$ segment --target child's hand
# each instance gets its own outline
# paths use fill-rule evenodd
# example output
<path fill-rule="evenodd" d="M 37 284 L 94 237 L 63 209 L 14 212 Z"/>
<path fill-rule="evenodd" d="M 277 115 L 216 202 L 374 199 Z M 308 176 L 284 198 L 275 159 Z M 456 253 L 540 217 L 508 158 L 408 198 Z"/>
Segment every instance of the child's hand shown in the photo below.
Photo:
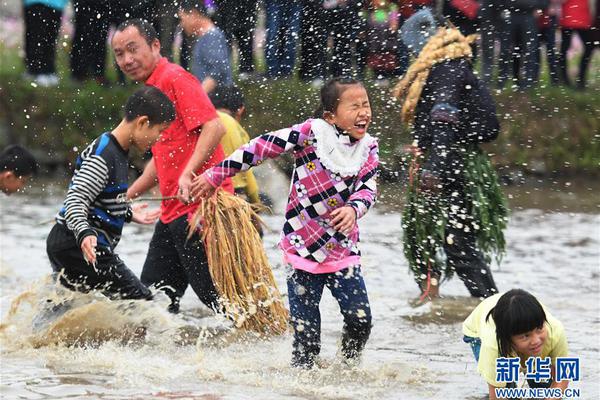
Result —
<path fill-rule="evenodd" d="M 345 235 L 349 234 L 355 226 L 356 222 L 356 212 L 353 207 L 349 206 L 345 206 L 334 210 L 331 214 L 332 218 L 330 224 L 335 229 Z"/>
<path fill-rule="evenodd" d="M 211 197 L 214 193 L 216 189 L 203 175 L 199 175 L 193 179 L 191 186 L 191 197 L 195 199 Z"/>
<path fill-rule="evenodd" d="M 96 261 L 96 255 L 97 237 L 93 235 L 89 235 L 84 238 L 81 244 L 81 248 L 84 258 L 88 264 L 95 265 Z"/>
<path fill-rule="evenodd" d="M 132 206 L 132 222 L 147 225 L 154 224 L 160 215 L 161 213 L 160 209 L 149 210 L 145 210 L 149 205 L 145 203 L 140 204 L 136 204 Z"/>

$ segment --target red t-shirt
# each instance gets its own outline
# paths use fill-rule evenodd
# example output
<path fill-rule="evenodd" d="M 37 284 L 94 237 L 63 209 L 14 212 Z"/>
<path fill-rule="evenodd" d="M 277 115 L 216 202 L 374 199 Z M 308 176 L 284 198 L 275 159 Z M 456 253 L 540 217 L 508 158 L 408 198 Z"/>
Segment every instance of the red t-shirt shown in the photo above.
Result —
<path fill-rule="evenodd" d="M 175 105 L 176 118 L 173 122 L 162 134 L 160 138 L 152 148 L 153 157 L 156 167 L 160 191 L 163 197 L 176 196 L 178 191 L 178 180 L 193 153 L 203 124 L 217 117 L 216 111 L 198 80 L 191 74 L 178 65 L 171 63 L 163 57 L 153 72 L 147 80 L 145 84 L 154 86 L 164 92 Z M 198 202 L 186 205 L 178 200 L 166 200 L 161 203 L 161 215 L 160 220 L 164 223 L 168 223 L 181 216 L 193 213 L 198 206 Z M 225 158 L 223 150 L 220 143 L 210 158 L 196 173 L 199 175 L 207 169 L 219 163 Z M 233 187 L 230 180 L 221 186 L 225 189 L 233 193 Z"/>

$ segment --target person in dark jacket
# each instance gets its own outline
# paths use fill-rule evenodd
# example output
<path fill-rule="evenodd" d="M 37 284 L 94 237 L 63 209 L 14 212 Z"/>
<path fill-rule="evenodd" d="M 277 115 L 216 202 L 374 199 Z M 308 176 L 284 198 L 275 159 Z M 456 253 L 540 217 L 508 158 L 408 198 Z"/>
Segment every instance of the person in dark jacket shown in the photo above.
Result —
<path fill-rule="evenodd" d="M 416 268 L 422 272 L 416 277 L 424 295 L 437 298 L 442 263 L 446 265 L 461 278 L 473 297 L 487 297 L 498 292 L 485 256 L 478 247 L 476 234 L 478 221 L 472 215 L 472 199 L 467 195 L 466 168 L 467 153 L 476 149 L 477 143 L 495 140 L 499 131 L 499 123 L 496 115 L 494 102 L 487 88 L 473 72 L 470 43 L 475 37 L 465 37 L 455 28 L 445 26 L 445 21 L 433 15 L 429 9 L 423 9 L 407 20 L 401 29 L 402 39 L 412 52 L 419 55 L 396 88 L 396 96 L 403 100 L 402 115 L 404 122 L 412 125 L 414 138 L 417 144 L 413 151 L 425 155 L 420 171 L 420 193 L 443 198 L 447 208 L 443 243 L 439 243 L 438 251 L 445 255 L 445 261 L 431 263 L 423 257 Z M 405 237 L 405 247 L 413 238 Z M 405 225 L 411 221 L 402 221 Z"/>

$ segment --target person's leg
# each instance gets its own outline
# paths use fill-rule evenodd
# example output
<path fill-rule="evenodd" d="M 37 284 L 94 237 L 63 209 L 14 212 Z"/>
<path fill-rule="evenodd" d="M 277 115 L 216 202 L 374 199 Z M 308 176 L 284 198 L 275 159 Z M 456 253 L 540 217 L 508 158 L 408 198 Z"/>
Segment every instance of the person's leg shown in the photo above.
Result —
<path fill-rule="evenodd" d="M 591 37 L 593 33 L 589 30 L 580 30 L 579 33 L 584 46 L 584 51 L 580 61 L 579 69 L 578 74 L 577 87 L 580 89 L 584 89 L 586 85 L 586 76 L 587 72 L 595 46 L 593 42 L 593 38 Z"/>
<path fill-rule="evenodd" d="M 477 248 L 473 229 L 469 232 L 465 232 L 464 228 L 458 228 L 449 222 L 446 231 L 446 236 L 452 235 L 453 240 L 453 244 L 447 244 L 443 247 L 446 253 L 447 261 L 452 268 L 463 282 L 473 297 L 486 298 L 498 292 L 491 270 L 484 258 L 482 253 Z"/>
<path fill-rule="evenodd" d="M 270 0 L 265 1 L 266 15 L 266 36 L 265 51 L 266 75 L 270 77 L 275 77 L 279 75 L 280 67 L 280 56 L 281 52 L 280 47 L 280 34 L 282 14 L 282 7 L 277 0 Z"/>
<path fill-rule="evenodd" d="M 91 290 L 100 290 L 108 297 L 115 299 L 151 299 L 152 295 L 149 289 L 141 283 L 139 279 L 129 270 L 120 258 L 109 249 L 100 247 L 97 248 L 97 260 L 96 265 L 87 264 L 72 232 L 62 225 L 56 224 L 51 231 L 47 239 L 47 253 L 53 269 L 58 276 L 60 283 L 69 289 L 82 292 L 87 292 Z"/>
<path fill-rule="evenodd" d="M 254 47 L 254 32 L 256 27 L 258 8 L 256 0 L 244 0 L 237 5 L 235 21 L 239 22 L 234 29 L 233 35 L 237 41 L 239 52 L 239 73 L 250 73 L 254 72 L 253 45 Z"/>
<path fill-rule="evenodd" d="M 72 78 L 81 81 L 87 77 L 88 73 L 88 60 L 89 44 L 86 44 L 87 38 L 86 32 L 89 30 L 88 26 L 91 13 L 90 7 L 78 0 L 73 0 L 74 18 L 74 36 L 72 42 L 72 47 L 70 57 L 70 62 Z"/>
<path fill-rule="evenodd" d="M 45 19 L 46 27 L 46 37 L 43 43 L 42 49 L 43 53 L 42 57 L 44 68 L 44 74 L 55 74 L 56 72 L 55 64 L 56 46 L 60 28 L 62 15 L 62 11 L 53 8 L 47 7 L 47 14 Z"/>
<path fill-rule="evenodd" d="M 511 18 L 504 18 L 501 25 L 500 44 L 500 52 L 498 64 L 499 64 L 498 79 L 497 83 L 499 88 L 503 88 L 509 78 L 509 75 L 512 67 L 513 61 L 513 29 L 511 21 Z"/>
<path fill-rule="evenodd" d="M 173 2 L 169 2 L 157 1 L 157 23 L 158 27 L 157 31 L 161 45 L 161 54 L 166 57 L 171 61 L 174 61 L 173 52 L 173 44 L 177 27 L 177 20 L 175 16 L 177 12 L 177 8 Z"/>
<path fill-rule="evenodd" d="M 24 8 L 23 12 L 24 16 L 25 34 L 24 42 L 25 58 L 25 64 L 27 73 L 34 75 L 39 74 L 38 63 L 36 59 L 36 48 L 41 36 L 43 35 L 43 26 L 38 17 L 37 9 L 40 5 L 32 5 Z"/>
<path fill-rule="evenodd" d="M 286 266 L 289 268 L 287 280 L 289 305 L 290 307 L 290 322 L 293 328 L 294 332 L 292 359 L 291 366 L 305 368 L 312 368 L 316 357 L 320 352 L 321 341 L 320 337 L 321 333 L 321 319 L 319 305 L 326 279 L 325 274 L 312 274 L 301 270 L 295 269 L 290 265 Z"/>
<path fill-rule="evenodd" d="M 295 2 L 287 2 L 284 6 L 282 25 L 283 29 L 280 65 L 280 76 L 288 76 L 291 74 L 295 64 L 296 56 L 296 51 L 300 27 L 300 19 L 301 7 L 299 3 Z"/>
<path fill-rule="evenodd" d="M 182 216 L 168 224 L 168 228 L 173 241 L 173 245 L 176 250 L 179 261 L 187 277 L 187 280 L 199 299 L 208 307 L 216 311 L 219 310 L 219 295 L 213 283 L 210 273 L 205 249 L 200 237 L 196 232 L 189 238 L 187 237 L 188 231 L 188 223 L 187 216 Z"/>
<path fill-rule="evenodd" d="M 537 82 L 536 75 L 539 68 L 539 55 L 538 32 L 535 16 L 528 14 L 521 16 L 520 26 L 521 36 L 523 39 L 522 59 L 523 59 L 521 80 L 520 88 L 527 89 L 533 87 Z"/>
<path fill-rule="evenodd" d="M 445 243 L 444 248 L 448 265 L 452 268 L 463 282 L 473 297 L 488 297 L 498 292 L 491 270 L 482 253 L 477 247 L 475 233 L 470 216 L 469 202 L 464 193 L 465 189 L 460 185 L 448 188 L 447 192 L 455 191 L 462 194 L 458 196 L 451 196 L 447 193 L 451 201 L 449 209 L 445 236 L 454 239 L 449 243 Z M 471 229 L 465 231 L 466 226 Z"/>
<path fill-rule="evenodd" d="M 85 293 L 97 288 L 100 286 L 101 281 L 96 269 L 86 262 L 72 232 L 62 225 L 55 224 L 48 235 L 46 242 L 46 251 L 55 275 L 63 286 L 71 290 Z"/>
<path fill-rule="evenodd" d="M 344 324 L 342 336 L 341 351 L 342 355 L 347 359 L 358 359 L 370 335 L 372 324 L 372 319 L 370 306 L 366 288 L 359 264 L 340 271 L 334 274 L 328 274 L 326 283 L 332 294 L 337 301 L 344 319 Z"/>
<path fill-rule="evenodd" d="M 100 81 L 105 81 L 105 74 L 107 50 L 106 48 L 111 16 L 110 15 L 110 7 L 102 2 L 94 3 L 93 8 L 95 12 L 94 18 L 93 18 L 88 27 L 89 31 L 89 42 L 84 44 L 90 47 L 91 55 L 90 61 L 92 77 Z"/>
<path fill-rule="evenodd" d="M 118 255 L 108 251 L 98 251 L 97 266 L 98 273 L 102 282 L 101 286 L 103 292 L 107 297 L 115 299 L 143 299 L 150 300 L 154 297 L 151 292 L 125 264 Z"/>
<path fill-rule="evenodd" d="M 325 62 L 324 43 L 326 43 L 326 32 L 323 13 L 320 3 L 305 0 L 302 3 L 301 33 L 300 31 L 301 41 L 300 66 L 299 71 L 300 79 L 307 81 L 324 78 L 324 66 Z"/>
<path fill-rule="evenodd" d="M 546 45 L 546 51 L 550 80 L 552 85 L 557 85 L 559 81 L 558 64 L 558 58 L 556 46 L 556 34 L 558 22 L 556 16 L 550 16 L 550 25 L 545 29 L 544 34 L 544 41 Z"/>
<path fill-rule="evenodd" d="M 141 282 L 148 287 L 152 286 L 164 291 L 171 300 L 169 311 L 174 312 L 178 312 L 180 299 L 183 295 L 188 285 L 187 277 L 180 262 L 178 253 L 174 243 L 174 239 L 167 225 L 159 221 L 156 225 L 154 233 L 150 243 L 148 252 L 141 275 Z"/>
<path fill-rule="evenodd" d="M 559 59 L 558 66 L 559 76 L 563 84 L 570 86 L 570 81 L 568 75 L 567 54 L 571 44 L 571 40 L 573 31 L 569 29 L 561 28 L 561 41 Z"/>
<path fill-rule="evenodd" d="M 352 48 L 354 39 L 351 34 L 350 26 L 354 21 L 350 13 L 343 9 L 336 9 L 332 14 L 334 18 L 332 22 L 333 34 L 334 39 L 333 44 L 333 51 L 330 69 L 333 76 L 349 76 L 352 72 Z"/>

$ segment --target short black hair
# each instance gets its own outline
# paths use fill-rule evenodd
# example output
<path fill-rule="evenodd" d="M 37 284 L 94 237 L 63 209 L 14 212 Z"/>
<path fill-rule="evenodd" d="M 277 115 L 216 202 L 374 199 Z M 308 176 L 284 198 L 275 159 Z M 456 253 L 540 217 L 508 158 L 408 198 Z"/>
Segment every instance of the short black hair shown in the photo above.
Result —
<path fill-rule="evenodd" d="M 315 113 L 315 118 L 323 118 L 325 112 L 335 112 L 340 101 L 340 98 L 343 93 L 349 86 L 356 85 L 364 86 L 362 82 L 350 77 L 335 77 L 326 82 L 320 91 L 320 98 L 321 102 Z"/>
<path fill-rule="evenodd" d="M 147 116 L 151 125 L 174 121 L 176 114 L 174 104 L 161 90 L 153 86 L 144 86 L 133 93 L 128 99 L 124 107 L 124 117 L 126 121 L 130 122 L 141 116 Z"/>
<path fill-rule="evenodd" d="M 181 0 L 179 5 L 179 9 L 187 13 L 195 11 L 204 16 L 208 17 L 208 11 L 202 0 Z"/>
<path fill-rule="evenodd" d="M 17 176 L 30 176 L 37 172 L 38 168 L 38 165 L 33 155 L 25 148 L 19 145 L 10 145 L 0 153 L 0 172 L 11 171 Z"/>
<path fill-rule="evenodd" d="M 501 295 L 496 305 L 486 316 L 486 322 L 492 317 L 496 326 L 496 336 L 500 357 L 509 357 L 512 352 L 512 336 L 522 334 L 541 327 L 547 319 L 543 308 L 539 302 L 533 295 L 526 291 L 521 289 L 513 289 Z"/>
<path fill-rule="evenodd" d="M 148 45 L 152 45 L 154 41 L 160 39 L 155 29 L 151 23 L 144 19 L 138 18 L 127 20 L 119 24 L 116 29 L 117 32 L 122 32 L 130 27 L 135 27 L 148 44 Z"/>
<path fill-rule="evenodd" d="M 240 88 L 234 85 L 228 86 L 219 85 L 208 95 L 215 108 L 228 110 L 233 113 L 237 112 L 241 108 L 245 105 L 245 101 L 243 93 Z"/>

